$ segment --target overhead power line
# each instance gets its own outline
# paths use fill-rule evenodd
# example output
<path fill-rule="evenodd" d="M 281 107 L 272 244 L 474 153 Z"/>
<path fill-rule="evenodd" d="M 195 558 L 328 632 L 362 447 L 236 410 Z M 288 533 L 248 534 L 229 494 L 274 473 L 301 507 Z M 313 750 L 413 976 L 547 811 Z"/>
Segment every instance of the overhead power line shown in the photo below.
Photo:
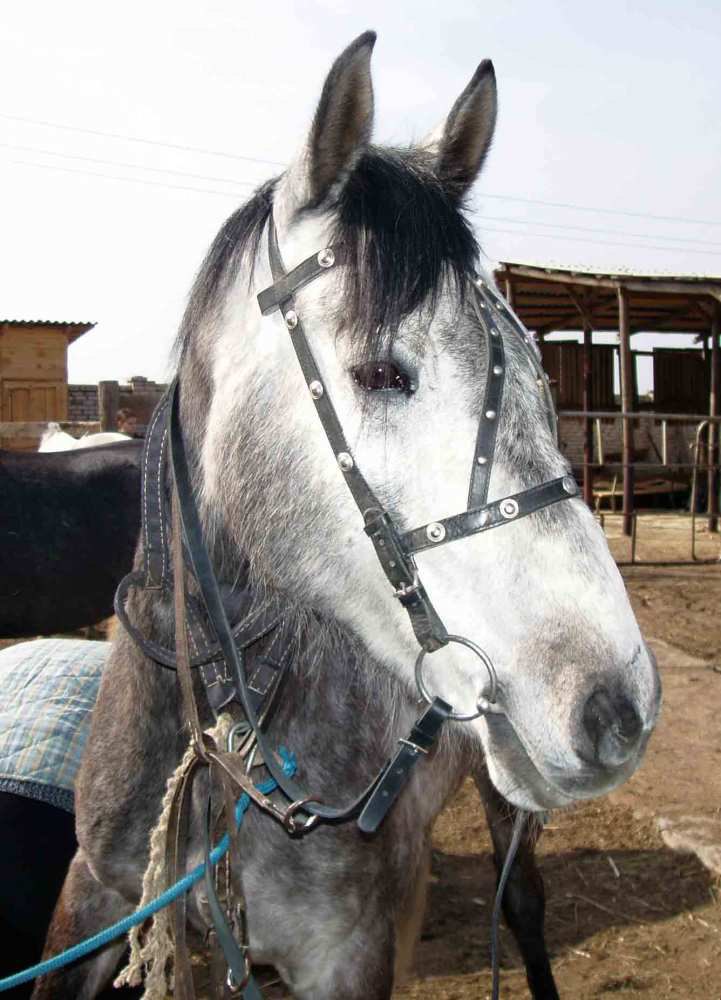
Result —
<path fill-rule="evenodd" d="M 534 232 L 528 228 L 510 229 L 484 226 L 482 218 L 480 224 L 481 233 L 493 233 L 568 241 L 592 245 L 634 248 L 677 253 L 681 252 L 717 256 L 721 256 L 718 251 L 696 247 L 674 247 L 643 243 L 633 243 L 622 240 L 603 240 L 591 239 L 586 236 L 569 236 L 558 233 L 546 233 Z M 229 198 L 235 198 L 235 192 L 154 181 L 145 178 L 121 176 L 99 171 L 91 171 L 52 164 L 20 160 L 13 160 L 15 164 L 98 178 L 102 180 L 109 180 L 203 194 L 209 194 Z M 557 227 L 585 231 L 600 231 L 585 227 Z M 525 227 L 528 223 L 524 220 L 508 220 Z M 555 226 L 550 223 L 538 223 L 530 220 L 531 225 Z M 504 221 L 499 218 L 487 217 L 492 221 Z M 182 174 L 189 177 L 199 177 L 203 175 Z M 626 235 L 643 238 L 640 234 L 626 234 Z M 253 186 L 251 182 L 233 182 L 247 184 Z M 115 161 L 96 161 L 111 163 Z M 712 247 L 720 244 L 710 243 Z"/>
<path fill-rule="evenodd" d="M 721 254 L 717 251 L 692 248 L 684 248 L 664 246 L 650 244 L 630 243 L 612 240 L 608 241 L 591 239 L 584 237 L 566 236 L 554 233 L 541 233 L 528 230 L 513 230 L 487 227 L 480 225 L 481 235 L 485 233 L 501 233 L 527 237 L 569 241 L 585 244 L 607 246 L 619 246 L 640 249 L 656 250 L 665 252 L 702 254 L 721 258 Z"/>
<path fill-rule="evenodd" d="M 510 217 L 498 217 L 481 215 L 481 226 L 485 220 L 498 222 L 538 226 L 563 230 L 613 236 L 617 235 L 625 237 L 644 239 L 653 238 L 699 246 L 706 246 L 721 249 L 721 242 L 703 240 L 686 237 L 671 236 L 666 234 L 623 232 L 625 231 L 601 229 L 596 227 L 575 226 L 563 223 L 552 223 L 534 219 L 517 219 Z"/>
<path fill-rule="evenodd" d="M 665 216 L 642 212 L 634 212 L 604 207 L 594 207 L 581 205 L 573 203 L 568 203 L 514 196 L 485 193 L 479 193 L 478 197 L 506 201 L 516 202 L 533 205 L 538 205 L 591 213 L 606 214 L 659 221 L 687 224 L 711 226 L 721 226 L 721 221 L 702 219 L 697 219 L 675 216 Z"/>
<path fill-rule="evenodd" d="M 244 188 L 256 186 L 257 181 L 248 181 L 240 179 L 201 174 L 110 159 L 83 156 L 78 154 L 71 154 L 43 148 L 12 143 L 0 142 L 0 148 L 5 148 L 94 164 L 151 172 L 157 174 L 166 174 L 183 178 L 238 186 Z M 651 234 L 645 233 L 630 233 L 622 231 L 580 226 L 563 223 L 554 223 L 533 219 L 518 219 L 510 217 L 483 216 L 481 225 L 487 221 L 507 223 L 522 226 L 530 225 L 570 232 L 579 232 L 609 236 L 619 236 L 623 238 L 648 239 Z M 655 234 L 657 239 L 675 243 L 680 243 L 696 247 L 708 247 L 721 249 L 721 242 L 674 236 L 663 234 Z M 33 165 L 28 161 L 21 161 L 29 165 Z M 109 179 L 120 179 L 113 176 Z M 215 191 L 209 193 L 220 193 Z"/>
<path fill-rule="evenodd" d="M 54 122 L 0 112 L 0 119 L 77 133 L 97 136 L 158 147 L 219 157 L 284 168 L 288 163 L 265 158 L 231 153 L 223 150 L 214 150 L 178 143 L 174 143 Z M 712 226 L 721 226 L 721 220 L 698 219 L 694 218 L 632 211 L 557 201 L 483 192 L 477 196 L 481 198 L 564 209 L 567 210 L 681 224 Z"/>
<path fill-rule="evenodd" d="M 174 143 L 94 129 L 41 120 L 0 112 L 0 118 L 7 120 L 72 132 L 109 138 L 130 142 L 183 151 L 274 166 L 284 167 L 288 164 L 279 161 L 209 149 Z"/>
<path fill-rule="evenodd" d="M 4 142 L 0 142 L 0 147 L 19 151 L 35 153 L 96 164 L 113 166 L 146 171 L 163 174 L 168 174 L 191 179 L 250 187 L 258 186 L 261 181 L 248 181 L 235 178 L 227 178 L 193 173 L 167 168 L 162 168 L 108 159 L 89 157 L 30 146 Z"/>
<path fill-rule="evenodd" d="M 78 168 L 66 167 L 53 164 L 46 164 L 30 161 L 15 160 L 11 163 L 42 169 L 45 169 L 109 180 L 125 182 L 145 186 L 150 186 L 196 193 L 217 195 L 232 199 L 237 198 L 234 192 L 172 184 L 140 178 L 128 177 L 100 172 L 89 171 Z"/>

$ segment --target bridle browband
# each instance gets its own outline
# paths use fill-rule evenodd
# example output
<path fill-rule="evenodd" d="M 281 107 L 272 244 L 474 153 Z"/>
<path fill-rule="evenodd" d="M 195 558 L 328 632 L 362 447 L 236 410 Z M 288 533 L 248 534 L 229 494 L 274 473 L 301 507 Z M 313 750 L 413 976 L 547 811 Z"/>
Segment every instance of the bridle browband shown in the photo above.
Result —
<path fill-rule="evenodd" d="M 491 502 L 487 501 L 505 382 L 505 355 L 501 325 L 501 316 L 518 336 L 544 397 L 551 433 L 556 434 L 555 412 L 546 379 L 525 328 L 499 295 L 495 294 L 480 276 L 471 284 L 471 301 L 486 342 L 489 363 L 482 411 L 474 452 L 466 511 L 402 533 L 374 494 L 357 465 L 311 349 L 295 303 L 295 292 L 323 273 L 346 262 L 344 245 L 330 245 L 289 271 L 285 271 L 272 213 L 268 226 L 268 252 L 273 284 L 258 294 L 257 299 L 263 316 L 279 310 L 289 331 L 290 338 L 318 416 L 350 492 L 363 518 L 366 532 L 397 598 L 406 610 L 421 650 L 416 663 L 416 675 L 423 697 L 430 701 L 422 681 L 423 656 L 455 641 L 475 651 L 487 669 L 490 681 L 489 697 L 479 699 L 478 712 L 462 716 L 452 712 L 450 717 L 464 722 L 493 709 L 498 685 L 492 663 L 481 648 L 463 637 L 448 634 L 421 581 L 414 557 L 416 553 L 504 525 L 579 493 L 573 477 L 564 476 Z"/>

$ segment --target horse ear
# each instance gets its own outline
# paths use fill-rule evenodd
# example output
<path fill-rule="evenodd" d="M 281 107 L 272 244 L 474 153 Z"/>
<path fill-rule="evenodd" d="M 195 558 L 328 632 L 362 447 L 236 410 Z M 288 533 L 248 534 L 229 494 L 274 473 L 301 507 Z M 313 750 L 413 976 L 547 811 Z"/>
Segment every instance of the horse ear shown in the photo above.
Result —
<path fill-rule="evenodd" d="M 325 81 L 306 144 L 302 154 L 289 169 L 282 184 L 287 218 L 301 209 L 317 207 L 328 198 L 334 188 L 348 176 L 356 160 L 370 139 L 373 121 L 373 92 L 370 68 L 370 59 L 376 39 L 375 31 L 367 31 L 354 40 L 336 59 Z"/>
<path fill-rule="evenodd" d="M 444 123 L 430 135 L 423 145 L 430 149 L 435 157 L 437 174 L 442 182 L 454 195 L 461 197 L 468 190 L 481 170 L 492 141 L 497 113 L 497 94 L 494 68 L 490 60 L 485 60 L 480 63 L 471 80 L 455 103 Z"/>

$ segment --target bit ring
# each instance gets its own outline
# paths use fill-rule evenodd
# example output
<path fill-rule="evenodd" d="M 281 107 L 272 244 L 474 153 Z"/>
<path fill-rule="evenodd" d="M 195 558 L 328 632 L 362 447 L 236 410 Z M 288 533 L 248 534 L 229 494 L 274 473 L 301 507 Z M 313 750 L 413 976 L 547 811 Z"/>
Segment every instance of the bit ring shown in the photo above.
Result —
<path fill-rule="evenodd" d="M 490 681 L 490 691 L 488 697 L 480 696 L 477 703 L 477 712 L 465 714 L 452 711 L 448 717 L 451 721 L 467 722 L 494 711 L 493 706 L 496 700 L 498 684 L 496 672 L 492 662 L 484 650 L 475 643 L 464 637 L 456 635 L 446 635 L 447 642 L 459 644 L 469 649 L 476 654 L 486 668 Z M 415 663 L 415 679 L 418 690 L 424 700 L 430 704 L 433 700 L 434 696 L 428 691 L 423 674 L 424 660 L 428 650 L 421 649 Z"/>

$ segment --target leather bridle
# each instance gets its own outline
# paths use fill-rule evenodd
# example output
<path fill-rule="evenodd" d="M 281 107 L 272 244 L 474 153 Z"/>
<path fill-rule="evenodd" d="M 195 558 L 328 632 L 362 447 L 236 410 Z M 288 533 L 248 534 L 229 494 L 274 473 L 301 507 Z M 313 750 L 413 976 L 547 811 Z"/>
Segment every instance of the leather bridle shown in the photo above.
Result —
<path fill-rule="evenodd" d="M 522 324 L 499 295 L 479 276 L 472 284 L 469 297 L 486 341 L 489 367 L 470 480 L 467 511 L 402 532 L 377 498 L 357 466 L 308 341 L 294 301 L 298 289 L 346 260 L 343 245 L 328 246 L 286 273 L 271 214 L 268 232 L 269 262 L 274 283 L 257 296 L 262 314 L 280 310 L 320 421 L 393 592 L 407 612 L 420 648 L 414 671 L 419 692 L 428 705 L 391 757 L 361 793 L 344 807 L 333 807 L 306 793 L 283 769 L 265 732 L 264 721 L 281 684 L 292 644 L 281 607 L 248 616 L 231 628 L 198 515 L 180 416 L 180 385 L 176 377 L 155 413 L 146 435 L 142 484 L 143 566 L 121 580 L 115 599 L 116 614 L 144 654 L 165 668 L 177 670 L 186 720 L 195 752 L 194 762 L 176 792 L 169 829 L 176 829 L 174 868 L 182 868 L 181 833 L 187 826 L 192 776 L 201 762 L 221 778 L 228 816 L 232 816 L 234 796 L 239 789 L 293 833 L 305 833 L 318 822 L 339 823 L 354 819 L 363 833 L 375 832 L 402 791 L 417 761 L 432 749 L 446 720 L 467 721 L 487 712 L 498 712 L 496 670 L 483 649 L 465 637 L 449 634 L 430 600 L 415 564 L 416 554 L 511 522 L 579 493 L 572 476 L 560 477 L 495 501 L 487 500 L 505 381 L 504 321 L 517 336 L 529 360 L 545 402 L 550 428 L 555 436 L 555 414 L 546 378 Z M 491 684 L 472 714 L 460 714 L 441 698 L 428 693 L 423 676 L 424 657 L 452 642 L 470 648 L 485 666 Z M 199 671 L 210 707 L 216 716 L 232 701 L 241 704 L 248 747 L 253 743 L 288 805 L 260 794 L 236 753 L 223 753 L 203 735 L 194 693 L 191 669 Z M 133 587 L 175 595 L 175 652 L 144 636 L 126 612 L 126 597 Z M 234 940 L 208 873 L 206 885 L 218 939 L 236 982 L 249 972 L 248 956 Z M 501 874 L 492 924 L 493 998 L 498 996 L 497 942 L 500 901 L 527 815 L 519 809 L 512 843 Z M 184 941 L 185 909 L 176 903 L 176 987 L 184 997 L 192 996 L 192 977 Z M 190 569 L 203 603 L 185 589 L 185 569 Z M 166 481 L 168 465 L 172 474 L 172 533 L 170 527 Z M 210 873 L 210 819 L 206 831 L 206 867 Z M 242 995 L 259 996 L 251 979 Z M 256 669 L 248 676 L 247 655 L 253 655 Z M 270 639 L 270 647 L 262 657 L 254 651 Z"/>
<path fill-rule="evenodd" d="M 469 296 L 486 341 L 488 366 L 484 400 L 472 464 L 467 511 L 402 532 L 370 488 L 359 469 L 316 362 L 295 303 L 295 292 L 323 273 L 346 262 L 343 245 L 328 246 L 287 272 L 282 261 L 274 219 L 271 213 L 268 229 L 268 254 L 274 284 L 259 293 L 258 302 L 263 315 L 280 310 L 319 419 L 350 492 L 363 517 L 366 532 L 397 598 L 406 610 L 421 650 L 416 661 L 416 677 L 421 694 L 430 701 L 422 676 L 423 656 L 450 643 L 459 643 L 475 652 L 486 668 L 490 682 L 489 695 L 479 698 L 476 713 L 462 715 L 452 712 L 449 717 L 464 722 L 490 711 L 496 711 L 497 678 L 490 658 L 477 644 L 447 631 L 425 589 L 414 558 L 414 554 L 502 526 L 558 502 L 577 495 L 578 487 L 572 476 L 563 476 L 489 503 L 488 496 L 503 395 L 506 368 L 501 316 L 516 334 L 527 355 L 544 398 L 549 425 L 555 438 L 556 417 L 546 378 L 524 327 L 503 299 L 480 276 L 472 283 Z"/>

